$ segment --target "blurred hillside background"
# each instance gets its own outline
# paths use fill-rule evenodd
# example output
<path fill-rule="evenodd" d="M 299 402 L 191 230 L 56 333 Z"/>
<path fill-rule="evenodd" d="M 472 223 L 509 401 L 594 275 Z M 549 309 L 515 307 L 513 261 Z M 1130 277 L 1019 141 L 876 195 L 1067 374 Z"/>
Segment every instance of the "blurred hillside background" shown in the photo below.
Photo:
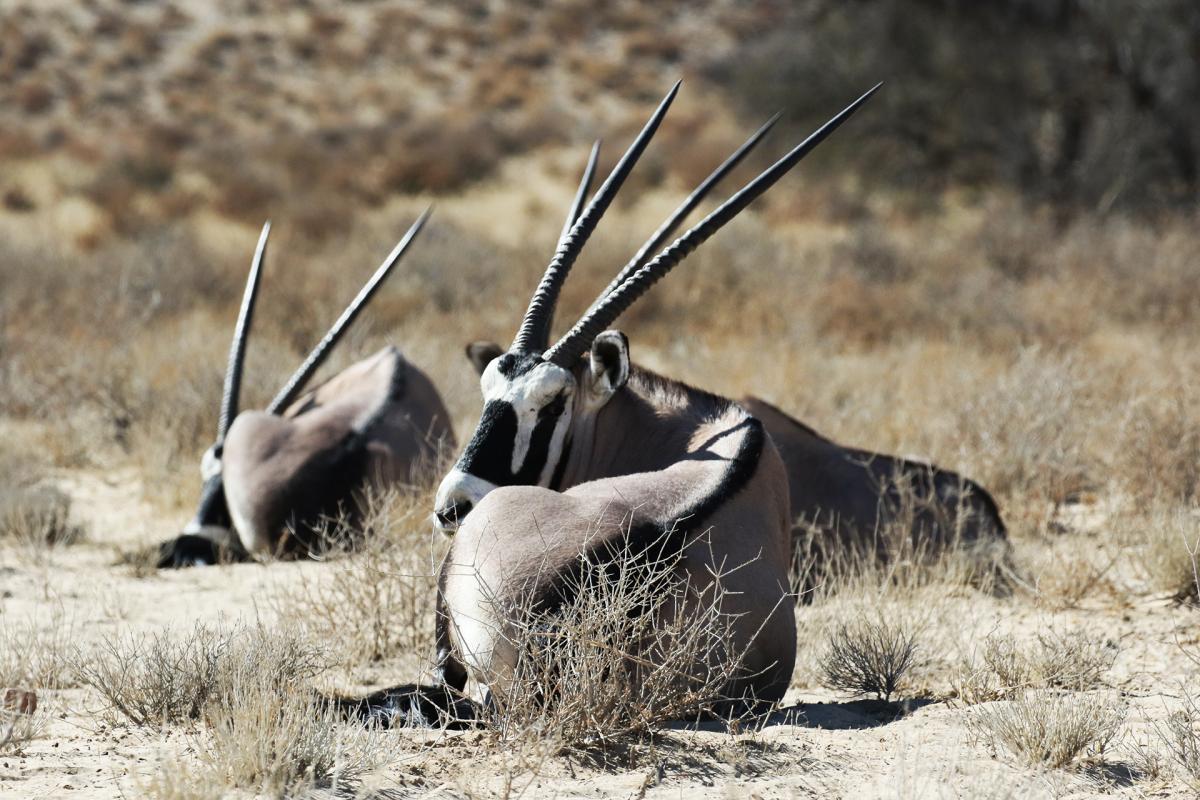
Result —
<path fill-rule="evenodd" d="M 926 453 L 984 480 L 1012 505 L 1102 488 L 1191 499 L 1200 462 L 1193 354 L 1200 295 L 1196 198 L 1200 165 L 1200 6 L 1186 0 L 1074 0 L 642 3 L 360 2 L 5 0 L 0 26 L 0 407 L 12 446 L 60 466 L 139 465 L 155 499 L 172 506 L 190 503 L 198 454 L 211 439 L 229 333 L 258 227 L 269 217 L 276 227 L 250 354 L 250 403 L 264 401 L 424 205 L 436 203 L 435 220 L 337 360 L 339 366 L 390 340 L 436 378 L 462 431 L 478 409 L 477 389 L 460 347 L 470 338 L 508 339 L 546 261 L 591 140 L 603 136 L 609 165 L 675 77 L 685 80 L 680 99 L 569 283 L 560 322 L 566 325 L 689 189 L 775 110 L 785 119 L 735 181 L 742 180 L 878 80 L 887 87 L 862 113 L 623 320 L 639 361 L 735 396 L 755 390 L 854 444 Z"/>

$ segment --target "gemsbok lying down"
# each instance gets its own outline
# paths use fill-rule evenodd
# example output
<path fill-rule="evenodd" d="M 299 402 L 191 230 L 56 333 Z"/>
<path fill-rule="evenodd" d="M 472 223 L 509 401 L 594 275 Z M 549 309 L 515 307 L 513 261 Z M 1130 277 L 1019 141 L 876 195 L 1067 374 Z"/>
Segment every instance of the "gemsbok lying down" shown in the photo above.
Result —
<path fill-rule="evenodd" d="M 951 547 L 964 547 L 980 557 L 981 567 L 994 562 L 1006 552 L 1006 529 L 996 504 L 985 488 L 967 478 L 933 464 L 840 445 L 766 401 L 752 395 L 742 399 L 739 404 L 762 423 L 784 461 L 789 482 L 794 546 L 803 596 L 831 562 L 847 559 L 852 563 L 862 557 L 887 558 L 901 536 L 909 552 L 933 557 Z M 686 217 L 723 178 L 760 142 L 777 118 L 769 120 L 692 192 L 601 294 L 602 299 L 642 265 L 676 232 Z M 497 343 L 480 341 L 466 346 L 467 356 L 482 377 L 489 363 L 506 352 Z M 579 188 L 582 196 L 589 178 L 590 168 Z"/>
<path fill-rule="evenodd" d="M 203 456 L 201 467 L 203 485 L 198 510 L 181 535 L 162 544 L 158 567 L 190 566 L 265 554 L 302 554 L 323 543 L 318 541 L 334 516 L 352 524 L 360 510 L 361 493 L 368 488 L 414 483 L 435 468 L 440 449 L 456 447 L 445 405 L 429 378 L 391 345 L 351 366 L 302 395 L 305 386 L 408 248 L 428 217 L 428 211 L 420 217 L 264 411 L 238 411 L 243 365 L 269 230 L 264 226 L 250 271 L 229 356 L 216 441 Z"/>
<path fill-rule="evenodd" d="M 486 365 L 481 378 L 484 406 L 479 425 L 436 494 L 434 523 L 454 539 L 441 574 L 437 618 L 439 677 L 461 691 L 469 675 L 497 696 L 503 696 L 519 664 L 512 634 L 528 598 L 549 612 L 570 600 L 584 553 L 595 564 L 673 547 L 684 554 L 677 568 L 690 587 L 703 592 L 728 565 L 741 565 L 723 576 L 722 612 L 734 620 L 734 638 L 723 657 L 739 659 L 739 673 L 721 693 L 724 700 L 754 706 L 781 700 L 791 678 L 796 648 L 793 605 L 788 584 L 791 521 L 787 473 L 761 423 L 736 403 L 632 366 L 626 336 L 606 328 L 657 281 L 771 186 L 861 106 L 878 87 L 866 93 L 652 259 L 624 274 L 556 344 L 549 344 L 553 314 L 562 285 L 586 241 L 660 123 L 678 89 L 677 83 L 560 242 L 509 350 Z"/>

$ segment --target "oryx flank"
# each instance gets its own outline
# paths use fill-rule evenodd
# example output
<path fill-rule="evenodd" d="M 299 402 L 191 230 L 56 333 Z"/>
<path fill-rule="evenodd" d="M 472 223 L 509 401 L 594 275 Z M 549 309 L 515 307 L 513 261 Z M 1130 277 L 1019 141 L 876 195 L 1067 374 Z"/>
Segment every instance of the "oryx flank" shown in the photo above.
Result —
<path fill-rule="evenodd" d="M 739 676 L 723 692 L 731 700 L 772 703 L 784 696 L 795 658 L 794 604 L 789 597 L 790 517 L 788 480 L 781 458 L 760 423 L 738 404 L 632 366 L 626 336 L 606 328 L 652 285 L 772 185 L 861 106 L 875 89 L 865 94 L 652 259 L 630 264 L 566 335 L 550 346 L 552 317 L 563 282 L 589 236 L 660 123 L 678 89 L 676 84 L 589 203 L 563 236 L 509 350 L 486 364 L 481 379 L 484 406 L 481 420 L 453 470 L 443 480 L 435 499 L 435 524 L 454 538 L 441 575 L 437 620 L 440 676 L 455 689 L 464 686 L 468 675 L 502 695 L 518 660 L 510 636 L 521 599 L 532 597 L 549 610 L 569 599 L 582 552 L 599 562 L 668 545 L 683 553 L 678 570 L 691 586 L 702 592 L 725 565 L 742 565 L 722 578 L 722 610 L 736 620 L 733 647 L 741 661 Z"/>
<path fill-rule="evenodd" d="M 749 395 L 740 404 L 763 423 L 781 455 L 788 471 L 796 553 L 802 584 L 796 588 L 803 592 L 822 576 L 827 566 L 847 557 L 890 557 L 894 548 L 906 548 L 909 555 L 933 556 L 949 547 L 961 547 L 979 557 L 981 566 L 998 563 L 1007 550 L 1006 530 L 997 505 L 986 489 L 969 479 L 933 464 L 839 445 L 764 400 Z"/>
<path fill-rule="evenodd" d="M 201 460 L 203 485 L 198 510 L 179 538 L 164 543 L 159 552 L 159 567 L 186 566 L 263 554 L 301 554 L 318 544 L 318 535 L 335 515 L 352 522 L 360 509 L 361 492 L 368 488 L 412 483 L 435 466 L 440 447 L 456 447 L 447 412 L 431 380 L 390 345 L 303 394 L 304 387 L 404 253 L 428 217 L 428 211 L 420 217 L 265 410 L 237 412 L 243 365 L 269 230 L 264 226 L 248 279 L 230 353 L 216 440 Z"/>

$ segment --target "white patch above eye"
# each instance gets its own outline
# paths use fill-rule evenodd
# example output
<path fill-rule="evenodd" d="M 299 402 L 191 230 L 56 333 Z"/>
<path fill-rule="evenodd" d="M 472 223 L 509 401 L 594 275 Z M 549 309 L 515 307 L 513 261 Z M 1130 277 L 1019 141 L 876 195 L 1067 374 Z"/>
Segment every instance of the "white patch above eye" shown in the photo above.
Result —
<path fill-rule="evenodd" d="M 485 403 L 494 401 L 505 402 L 511 406 L 517 418 L 517 431 L 512 450 L 511 471 L 514 475 L 519 472 L 528 454 L 539 411 L 564 393 L 569 400 L 575 389 L 575 379 L 571 372 L 549 362 L 540 363 L 529 371 L 510 380 L 499 371 L 497 359 L 488 365 L 481 376 L 481 387 Z M 557 430 L 555 437 L 561 444 L 562 432 Z M 564 414 L 564 420 L 570 415 Z"/>

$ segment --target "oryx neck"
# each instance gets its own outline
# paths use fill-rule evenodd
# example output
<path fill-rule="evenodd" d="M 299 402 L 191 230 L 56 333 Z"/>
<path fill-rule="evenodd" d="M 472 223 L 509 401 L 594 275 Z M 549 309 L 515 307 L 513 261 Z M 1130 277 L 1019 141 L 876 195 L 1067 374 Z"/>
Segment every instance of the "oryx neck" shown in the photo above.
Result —
<path fill-rule="evenodd" d="M 565 489 L 584 482 L 623 475 L 662 470 L 687 456 L 693 449 L 697 436 L 703 427 L 727 414 L 736 405 L 731 401 L 635 366 L 625 386 L 618 390 L 598 413 L 581 417 L 572 428 L 569 453 L 560 488 Z"/>

